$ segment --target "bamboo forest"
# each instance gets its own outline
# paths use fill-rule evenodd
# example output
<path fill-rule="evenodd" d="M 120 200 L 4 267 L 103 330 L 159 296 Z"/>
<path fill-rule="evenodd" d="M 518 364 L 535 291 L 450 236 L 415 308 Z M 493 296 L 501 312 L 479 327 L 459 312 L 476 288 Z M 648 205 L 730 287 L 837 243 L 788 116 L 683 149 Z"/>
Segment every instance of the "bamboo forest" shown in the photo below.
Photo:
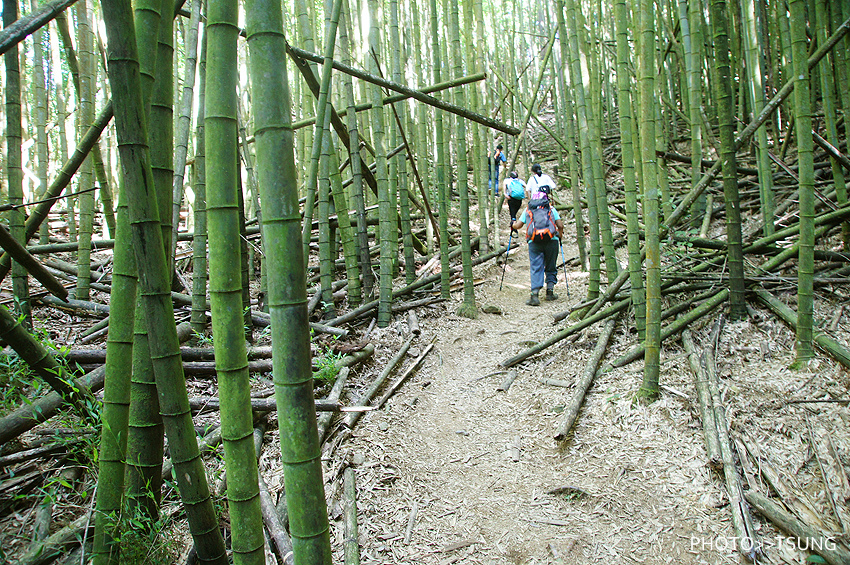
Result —
<path fill-rule="evenodd" d="M 0 203 L 0 564 L 449 565 L 826 563 L 850 565 L 850 123 L 850 1 L 844 0 L 180 0 L 2 0 Z"/>

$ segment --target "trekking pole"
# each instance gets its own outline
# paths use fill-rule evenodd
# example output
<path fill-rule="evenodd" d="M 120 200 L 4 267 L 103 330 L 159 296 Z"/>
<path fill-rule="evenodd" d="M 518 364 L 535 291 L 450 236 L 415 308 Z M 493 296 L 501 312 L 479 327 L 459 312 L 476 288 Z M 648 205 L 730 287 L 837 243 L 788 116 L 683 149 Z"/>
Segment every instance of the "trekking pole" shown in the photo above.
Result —
<path fill-rule="evenodd" d="M 505 260 L 503 267 L 503 274 L 501 278 L 500 287 L 501 292 L 506 270 L 507 261 L 511 247 L 511 243 L 512 235 L 514 231 L 512 227 L 509 237 L 508 247 L 507 248 Z"/>
<path fill-rule="evenodd" d="M 564 269 L 565 275 L 565 281 L 568 299 L 570 299 L 570 295 L 566 264 L 562 241 L 559 238 L 560 247 Z"/>

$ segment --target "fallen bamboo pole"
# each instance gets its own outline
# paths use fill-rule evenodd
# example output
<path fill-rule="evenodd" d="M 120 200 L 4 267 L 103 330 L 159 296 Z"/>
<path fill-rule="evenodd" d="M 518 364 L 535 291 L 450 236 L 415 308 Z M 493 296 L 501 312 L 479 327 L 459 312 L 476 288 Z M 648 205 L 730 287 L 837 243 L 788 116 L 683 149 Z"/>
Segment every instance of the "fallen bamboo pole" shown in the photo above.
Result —
<path fill-rule="evenodd" d="M 401 360 L 403 359 L 410 347 L 415 335 L 411 335 L 398 351 L 387 364 L 379 375 L 365 391 L 352 403 L 356 406 L 368 406 L 368 404 Z M 346 418 L 345 425 L 350 428 L 354 426 L 362 413 L 360 412 L 350 412 Z"/>
<path fill-rule="evenodd" d="M 359 534 L 356 498 L 356 485 L 355 470 L 351 467 L 346 467 L 343 478 L 344 506 L 344 565 L 360 565 Z"/>
<path fill-rule="evenodd" d="M 617 320 L 617 315 L 607 321 L 597 341 L 593 351 L 577 384 L 574 392 L 561 417 L 561 422 L 556 431 L 554 437 L 555 441 L 562 441 L 566 439 L 576 420 L 587 393 L 594 380 L 599 364 L 614 330 Z"/>
<path fill-rule="evenodd" d="M 417 368 L 421 365 L 427 355 L 433 348 L 434 344 L 431 342 L 409 368 L 405 370 L 403 374 L 396 379 L 384 394 L 371 408 L 378 409 L 385 403 Z"/>
<path fill-rule="evenodd" d="M 719 443 L 710 392 L 708 388 L 708 380 L 701 365 L 699 356 L 695 347 L 690 329 L 686 328 L 682 333 L 682 342 L 687 354 L 689 364 L 694 376 L 694 380 L 698 398 L 709 467 L 718 471 L 722 465 L 722 459 L 720 453 Z"/>
<path fill-rule="evenodd" d="M 703 357 L 708 383 L 708 387 L 711 394 L 725 482 L 732 520 L 739 543 L 737 548 L 740 553 L 752 561 L 760 552 L 757 534 L 752 526 L 748 508 L 743 498 L 743 490 L 734 457 L 733 450 L 729 435 L 725 412 L 720 391 L 719 380 L 716 373 L 716 368 L 714 338 L 704 352 Z M 718 320 L 712 333 L 719 336 L 720 327 L 722 320 L 722 315 Z"/>
<path fill-rule="evenodd" d="M 587 317 L 575 324 L 558 332 L 545 341 L 537 344 L 514 356 L 501 362 L 499 366 L 506 367 L 510 367 L 540 352 L 575 333 L 599 321 L 619 312 L 624 309 L 630 304 L 631 300 L 628 298 L 614 304 L 608 308 L 597 313 L 592 316 Z"/>

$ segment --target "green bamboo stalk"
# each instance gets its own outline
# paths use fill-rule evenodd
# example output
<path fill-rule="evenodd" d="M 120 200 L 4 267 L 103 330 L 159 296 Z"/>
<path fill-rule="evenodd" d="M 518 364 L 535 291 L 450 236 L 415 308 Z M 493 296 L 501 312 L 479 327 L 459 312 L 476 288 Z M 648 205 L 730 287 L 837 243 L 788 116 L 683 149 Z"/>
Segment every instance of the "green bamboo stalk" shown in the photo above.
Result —
<path fill-rule="evenodd" d="M 7 154 L 6 159 L 6 170 L 9 204 L 18 205 L 23 204 L 22 131 L 20 61 L 17 47 L 11 47 L 4 56 L 6 79 L 5 97 Z M 27 328 L 32 327 L 27 270 L 16 261 L 12 266 L 13 282 L 13 292 L 16 304 L 15 309 L 23 318 Z M 22 208 L 13 208 L 8 214 L 11 236 L 22 244 L 26 244 L 24 221 L 24 213 Z M 3 0 L 3 22 L 6 27 L 12 25 L 18 18 L 17 0 Z"/>
<path fill-rule="evenodd" d="M 567 24 L 569 32 L 570 74 L 576 99 L 576 115 L 581 149 L 583 178 L 587 199 L 588 225 L 590 229 L 589 275 L 587 296 L 589 300 L 599 296 L 601 272 L 601 253 L 599 211 L 597 205 L 599 201 L 596 197 L 596 184 L 594 179 L 591 144 L 588 129 L 588 121 L 586 95 L 581 76 L 583 76 L 579 59 L 580 55 L 576 13 L 576 0 L 570 0 L 567 6 Z"/>
<path fill-rule="evenodd" d="M 645 337 L 646 321 L 646 305 L 643 281 L 638 220 L 637 192 L 632 121 L 631 81 L 628 33 L 628 11 L 625 0 L 618 0 L 614 6 L 615 12 L 617 50 L 618 60 L 617 64 L 618 110 L 620 124 L 621 150 L 626 200 L 627 233 L 629 264 L 629 279 L 631 283 L 631 297 L 635 313 L 635 326 L 638 332 L 638 340 L 643 341 Z"/>
<path fill-rule="evenodd" d="M 569 66 L 566 62 L 568 55 L 568 40 L 563 11 L 563 1 L 555 5 L 556 19 L 558 27 L 561 62 L 558 69 L 558 76 L 561 94 L 561 101 L 564 106 L 563 111 L 559 117 L 563 119 L 566 135 L 568 156 L 576 234 L 576 239 L 581 267 L 586 269 L 587 263 L 586 243 L 584 233 L 584 222 L 581 203 L 579 180 L 579 168 L 575 149 L 578 145 L 575 132 L 573 118 L 573 105 L 571 93 L 572 79 Z"/>
<path fill-rule="evenodd" d="M 321 136 L 323 148 L 321 152 L 319 170 L 317 179 L 318 185 L 318 193 L 317 204 L 319 235 L 318 233 L 319 256 L 320 290 L 324 307 L 325 316 L 329 318 L 335 317 L 335 310 L 333 298 L 332 283 L 336 253 L 332 255 L 331 248 L 331 232 L 329 219 L 330 195 L 330 144 L 329 117 L 326 112 L 326 132 Z"/>
<path fill-rule="evenodd" d="M 352 174 L 351 199 L 357 215 L 357 240 L 360 265 L 359 269 L 362 275 L 362 284 L 352 285 L 349 277 L 349 303 L 355 307 L 361 304 L 364 297 L 370 297 L 374 283 L 374 278 L 372 273 L 367 230 L 364 191 L 361 169 L 361 160 L 358 123 L 356 114 L 354 110 L 355 102 L 352 77 L 346 73 L 343 77 L 343 91 L 348 109 L 346 119 L 350 142 L 349 147 L 349 155 Z M 344 14 L 339 32 L 343 64 L 350 64 L 352 47 L 349 35 L 350 21 L 348 4 L 347 0 L 343 4 Z"/>
<path fill-rule="evenodd" d="M 590 92 L 590 103 L 586 105 L 587 119 L 586 125 L 588 141 L 591 152 L 590 156 L 592 176 L 594 184 L 593 196 L 596 200 L 596 207 L 599 225 L 600 241 L 605 262 L 607 276 L 609 284 L 615 280 L 620 270 L 616 257 L 607 198 L 607 188 L 605 183 L 601 134 L 601 109 L 600 92 L 596 52 L 594 38 L 586 37 L 586 27 L 581 11 L 578 11 L 578 31 L 580 43 L 584 48 L 584 56 L 580 60 L 580 80 L 584 88 L 585 93 Z"/>
<path fill-rule="evenodd" d="M 268 300 L 271 323 L 275 387 L 286 497 L 295 562 L 328 565 L 332 559 L 317 428 L 309 344 L 305 265 L 301 246 L 285 244 L 299 241 L 301 229 L 290 113 L 289 84 L 285 66 L 278 63 L 285 58 L 285 43 L 280 2 L 261 0 L 249 0 L 246 4 L 246 26 L 250 53 L 249 72 L 253 78 L 258 180 L 263 211 L 264 246 L 268 264 Z"/>
<path fill-rule="evenodd" d="M 48 168 L 49 162 L 47 132 L 47 109 L 48 101 L 45 81 L 43 43 L 44 33 L 40 28 L 33 33 L 34 57 L 33 74 L 35 106 L 36 150 L 38 160 L 37 173 L 39 184 L 36 194 L 36 200 L 43 199 L 48 187 Z M 48 244 L 48 224 L 43 224 L 39 230 L 39 243 Z M 37 0 L 32 0 L 31 5 L 33 12 L 38 11 Z"/>
<path fill-rule="evenodd" d="M 250 384 L 243 325 L 243 281 L 236 274 L 242 255 L 240 231 L 240 190 L 238 161 L 237 76 L 238 3 L 234 0 L 211 0 L 208 5 L 207 21 L 208 47 L 205 118 L 205 145 L 207 161 L 207 205 L 209 244 L 210 297 L 218 388 L 221 401 L 221 418 L 227 480 L 227 496 L 231 527 L 234 564 L 264 564 L 262 523 L 253 439 L 253 425 L 250 404 Z"/>
<path fill-rule="evenodd" d="M 322 140 L 325 127 L 325 117 L 330 111 L 329 107 L 332 64 L 334 54 L 337 28 L 341 6 L 341 0 L 333 0 L 333 10 L 325 28 L 324 60 L 317 103 L 316 124 L 314 132 L 312 150 L 308 175 L 306 193 L 307 199 L 304 212 L 303 244 L 305 251 L 305 260 L 307 260 L 309 252 L 309 243 L 312 226 L 313 203 L 316 197 L 316 192 L 322 146 Z M 309 34 L 303 22 L 303 14 L 299 12 L 299 19 L 300 29 L 306 38 Z"/>
<path fill-rule="evenodd" d="M 449 274 L 450 270 L 448 245 L 448 237 L 449 191 L 446 178 L 446 171 L 448 158 L 443 113 L 440 109 L 434 108 L 434 120 L 436 151 L 435 168 L 438 193 L 438 207 L 440 231 L 441 293 L 442 298 L 450 299 L 450 283 Z M 437 0 L 430 0 L 430 21 L 432 66 L 434 82 L 438 84 L 441 80 L 441 68 L 443 59 L 440 48 L 441 39 L 438 21 Z M 436 97 L 441 98 L 441 94 L 436 92 Z"/>
<path fill-rule="evenodd" d="M 826 139 L 833 145 L 838 147 L 840 143 L 837 127 L 837 113 L 835 97 L 835 75 L 833 61 L 838 61 L 834 53 L 827 55 L 822 62 L 820 76 L 821 95 L 826 133 Z M 829 8 L 825 0 L 816 0 L 816 34 L 818 43 L 823 44 L 827 39 L 830 27 Z M 830 155 L 831 170 L 836 192 L 836 200 L 840 207 L 847 203 L 848 196 L 842 167 L 835 155 Z M 842 236 L 844 249 L 850 248 L 850 222 L 843 222 L 842 227 Z M 837 45 L 836 52 L 840 49 Z"/>
<path fill-rule="evenodd" d="M 463 271 L 464 293 L 463 303 L 458 309 L 458 315 L 472 319 L 477 318 L 478 312 L 475 300 L 471 259 L 469 216 L 469 193 L 467 169 L 468 168 L 466 130 L 466 121 L 459 118 L 456 122 L 456 134 L 455 145 L 458 162 L 457 171 L 457 183 L 460 201 L 461 242 Z M 452 60 L 453 74 L 458 77 L 463 75 L 463 60 L 460 42 L 459 8 L 456 2 L 450 6 L 449 19 L 449 35 L 452 46 Z M 466 107 L 466 98 L 462 89 L 457 89 L 455 93 L 455 104 L 461 107 Z"/>
<path fill-rule="evenodd" d="M 382 93 L 379 87 L 373 85 L 370 89 L 373 106 L 371 113 L 372 139 L 376 157 L 376 178 L 378 185 L 379 222 L 380 242 L 380 263 L 378 327 L 386 327 L 391 321 L 392 263 L 397 254 L 397 249 L 392 248 L 392 232 L 396 229 L 392 220 L 393 215 L 390 209 L 390 200 L 387 164 L 384 147 L 384 115 Z M 379 75 L 378 61 L 380 56 L 380 44 L 379 19 L 380 15 L 376 0 L 369 0 L 370 15 L 369 42 L 370 51 L 368 58 L 372 74 Z"/>
<path fill-rule="evenodd" d="M 655 157 L 655 58 L 656 42 L 654 8 L 654 0 L 641 0 L 639 33 L 640 59 L 639 91 L 641 159 L 643 172 L 643 210 L 646 229 L 646 329 L 643 382 L 637 394 L 639 398 L 652 400 L 658 396 L 659 386 L 661 334 L 661 263 L 659 227 L 659 196 L 655 175 L 650 173 L 656 168 Z"/>
<path fill-rule="evenodd" d="M 120 532 L 116 530 L 123 502 L 125 463 L 129 417 L 131 372 L 133 353 L 133 321 L 135 314 L 136 292 L 136 266 L 132 246 L 126 198 L 120 197 L 116 220 L 116 241 L 110 300 L 109 331 L 107 335 L 107 346 L 98 476 L 98 494 L 96 502 L 94 549 L 94 565 L 113 565 L 121 562 L 117 546 L 120 541 Z"/>
<path fill-rule="evenodd" d="M 127 193 L 134 250 L 140 274 L 140 289 L 151 338 L 150 353 L 157 378 L 158 394 L 161 400 L 163 416 L 181 495 L 199 556 L 202 560 L 222 565 L 227 563 L 225 548 L 208 490 L 203 463 L 200 459 L 188 402 L 170 296 L 170 281 L 155 201 L 148 196 L 154 194 L 147 145 L 146 123 L 132 12 L 128 4 L 107 0 L 102 3 L 108 38 L 110 83 L 115 101 L 117 134 Z"/>
<path fill-rule="evenodd" d="M 796 358 L 792 366 L 801 369 L 814 356 L 813 347 L 813 282 L 814 260 L 814 176 L 812 127 L 809 67 L 806 63 L 808 50 L 806 28 L 806 8 L 804 0 L 791 0 L 790 5 L 790 16 L 793 66 L 795 78 L 794 101 L 795 119 L 797 135 L 800 214 L 799 257 L 798 276 L 798 321 L 795 344 Z"/>
<path fill-rule="evenodd" d="M 205 119 L 206 54 L 207 48 L 206 33 L 205 30 L 201 43 L 201 49 L 198 73 L 199 81 L 198 104 L 196 122 L 194 175 L 193 180 L 194 203 L 193 207 L 194 213 L 193 254 L 192 263 L 193 267 L 192 278 L 193 283 L 192 296 L 191 319 L 192 328 L 195 333 L 202 335 L 207 325 L 206 307 L 207 301 L 207 226 L 206 203 L 205 129 L 204 125 Z"/>
<path fill-rule="evenodd" d="M 762 52 L 756 26 L 755 0 L 745 0 L 741 6 L 745 23 L 744 34 L 747 44 L 745 52 L 747 66 L 749 70 L 748 93 L 753 115 L 757 114 L 763 109 L 765 102 L 762 66 Z M 772 178 L 768 148 L 767 128 L 763 124 L 757 131 L 757 142 L 759 181 L 760 204 L 764 226 L 764 235 L 770 235 L 774 230 L 774 223 L 773 218 L 775 206 L 773 192 Z"/>
<path fill-rule="evenodd" d="M 725 0 L 711 0 L 711 16 L 715 48 L 715 82 L 720 136 L 724 199 L 726 208 L 727 252 L 730 277 L 730 319 L 737 320 L 745 317 L 746 313 L 741 226 L 741 215 L 737 179 L 737 163 L 735 150 L 732 84 L 729 42 L 729 30 L 726 4 Z"/>
<path fill-rule="evenodd" d="M 171 242 L 171 253 L 174 254 L 177 242 L 177 234 L 179 226 L 181 203 L 183 198 L 186 164 L 189 146 L 189 138 L 192 122 L 192 107 L 194 99 L 195 76 L 196 72 L 198 52 L 199 28 L 201 12 L 201 0 L 192 1 L 189 23 L 186 30 L 185 47 L 185 64 L 184 73 L 175 140 L 174 174 L 173 178 L 171 223 L 172 227 Z"/>
<path fill-rule="evenodd" d="M 77 40 L 79 63 L 79 108 L 77 126 L 80 135 L 84 133 L 94 118 L 94 110 L 93 105 L 95 77 L 94 42 L 93 34 L 89 21 L 89 10 L 87 0 L 81 0 L 75 4 Z M 92 158 L 88 157 L 84 162 L 78 174 L 78 190 L 84 193 L 79 196 L 79 214 L 77 264 L 78 268 L 76 291 L 76 298 L 88 301 L 90 294 L 89 288 L 91 264 L 91 254 L 94 208 L 94 196 L 92 192 L 86 192 L 94 186 Z"/>

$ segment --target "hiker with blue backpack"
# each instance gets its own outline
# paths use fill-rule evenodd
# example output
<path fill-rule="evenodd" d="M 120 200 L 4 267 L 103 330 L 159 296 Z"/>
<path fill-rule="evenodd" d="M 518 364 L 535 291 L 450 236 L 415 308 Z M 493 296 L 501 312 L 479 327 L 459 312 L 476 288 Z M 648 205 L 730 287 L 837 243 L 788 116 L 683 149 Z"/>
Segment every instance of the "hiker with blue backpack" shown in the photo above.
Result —
<path fill-rule="evenodd" d="M 523 200 L 526 198 L 526 186 L 525 182 L 518 178 L 518 172 L 512 171 L 509 175 L 504 184 L 504 193 L 507 198 L 509 208 L 511 223 L 516 220 L 518 212 L 522 205 Z"/>
<path fill-rule="evenodd" d="M 546 289 L 545 300 L 552 301 L 557 299 L 558 295 L 554 293 L 554 287 L 557 281 L 557 260 L 560 247 L 560 240 L 563 236 L 564 225 L 557 211 L 550 201 L 550 197 L 554 184 L 550 176 L 542 174 L 539 163 L 532 166 L 533 174 L 528 184 L 531 196 L 528 206 L 519 219 L 511 224 L 511 230 L 521 230 L 527 223 L 526 236 L 529 252 L 531 288 L 531 295 L 526 304 L 533 306 L 540 306 L 539 294 L 545 283 Z"/>

